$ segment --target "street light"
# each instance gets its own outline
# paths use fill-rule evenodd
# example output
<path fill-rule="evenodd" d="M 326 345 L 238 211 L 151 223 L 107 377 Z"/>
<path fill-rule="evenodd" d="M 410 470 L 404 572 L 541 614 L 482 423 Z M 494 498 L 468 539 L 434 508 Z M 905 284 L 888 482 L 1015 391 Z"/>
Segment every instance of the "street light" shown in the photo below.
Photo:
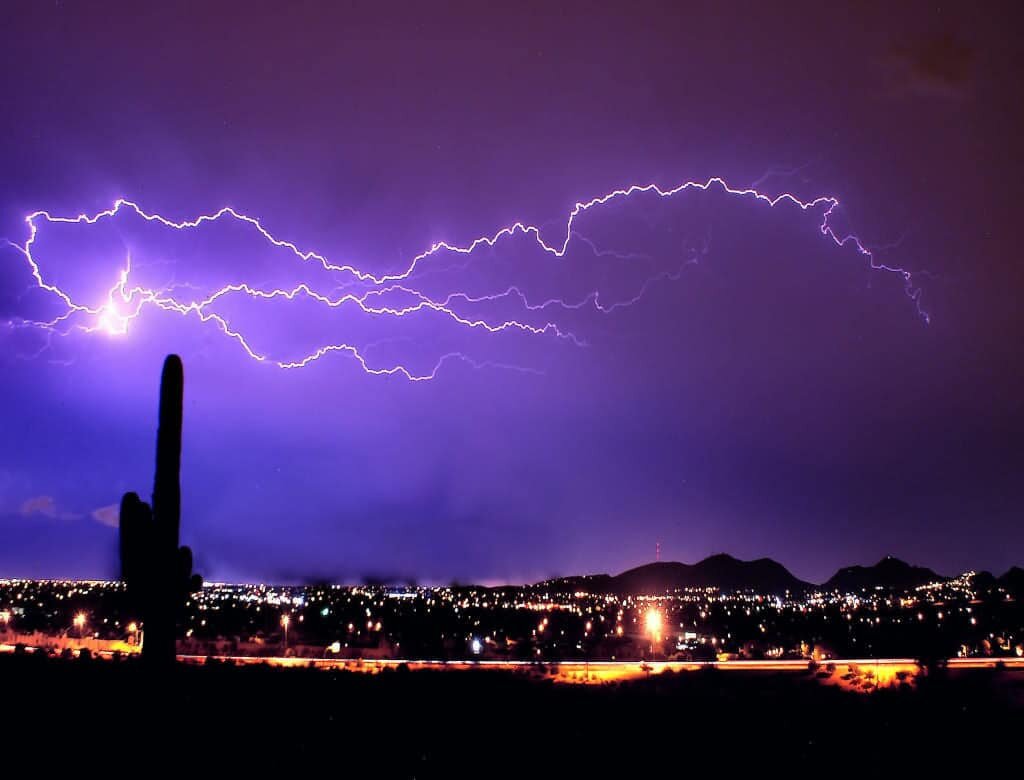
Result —
<path fill-rule="evenodd" d="M 661 632 L 663 624 L 663 616 L 659 610 L 652 608 L 646 612 L 645 619 L 645 627 L 651 639 L 651 648 L 652 656 L 655 652 L 655 643 L 660 643 L 661 639 Z"/>
<path fill-rule="evenodd" d="M 73 624 L 78 630 L 80 640 L 84 635 L 84 629 L 86 622 L 86 616 L 84 612 L 78 612 L 73 619 Z"/>
<path fill-rule="evenodd" d="M 283 628 L 284 632 L 284 650 L 285 654 L 287 653 L 288 635 L 288 630 L 290 623 L 290 617 L 287 613 L 281 617 L 280 623 Z"/>

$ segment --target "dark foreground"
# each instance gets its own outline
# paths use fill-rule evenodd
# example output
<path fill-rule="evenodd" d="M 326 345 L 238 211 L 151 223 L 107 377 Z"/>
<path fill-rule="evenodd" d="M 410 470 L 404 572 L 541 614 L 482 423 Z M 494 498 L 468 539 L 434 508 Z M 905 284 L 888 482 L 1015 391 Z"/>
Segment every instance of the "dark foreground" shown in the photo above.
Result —
<path fill-rule="evenodd" d="M 388 671 L 378 675 L 265 667 L 178 666 L 171 675 L 155 679 L 134 663 L 52 659 L 28 655 L 0 657 L 0 725 L 6 761 L 30 766 L 121 773 L 170 770 L 180 776 L 204 776 L 212 771 L 282 768 L 287 778 L 308 776 L 429 778 L 675 776 L 711 769 L 716 777 L 732 777 L 736 771 L 812 770 L 817 778 L 845 774 L 851 769 L 885 775 L 892 771 L 945 772 L 963 760 L 972 769 L 1020 766 L 1020 739 L 1024 725 L 1024 672 L 997 670 L 936 671 L 919 678 L 914 689 L 881 689 L 866 695 L 821 685 L 808 673 L 671 672 L 645 680 L 602 686 L 555 685 L 511 673 L 480 670 L 460 673 Z"/>

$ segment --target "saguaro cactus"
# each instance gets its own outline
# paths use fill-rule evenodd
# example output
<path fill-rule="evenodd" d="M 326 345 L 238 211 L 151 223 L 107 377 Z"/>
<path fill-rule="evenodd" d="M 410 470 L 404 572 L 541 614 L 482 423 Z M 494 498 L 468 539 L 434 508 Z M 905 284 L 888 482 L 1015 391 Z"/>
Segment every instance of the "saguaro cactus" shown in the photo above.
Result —
<path fill-rule="evenodd" d="M 140 611 L 144 627 L 143 657 L 148 663 L 169 664 L 174 662 L 176 619 L 188 594 L 201 586 L 201 577 L 192 573 L 192 553 L 188 547 L 179 546 L 180 516 L 180 465 L 183 387 L 183 367 L 179 356 L 171 355 L 166 358 L 161 378 L 155 478 L 151 508 L 133 492 L 125 494 L 119 509 L 121 576 L 127 587 L 130 602 Z"/>

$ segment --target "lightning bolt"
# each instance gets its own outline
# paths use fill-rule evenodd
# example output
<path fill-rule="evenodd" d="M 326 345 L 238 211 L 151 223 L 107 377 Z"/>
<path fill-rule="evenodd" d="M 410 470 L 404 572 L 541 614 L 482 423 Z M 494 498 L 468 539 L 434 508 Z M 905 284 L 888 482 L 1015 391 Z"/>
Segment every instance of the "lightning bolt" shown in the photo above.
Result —
<path fill-rule="evenodd" d="M 72 332 L 124 334 L 147 307 L 198 318 L 235 342 L 251 359 L 283 369 L 299 369 L 334 353 L 348 354 L 367 375 L 400 375 L 413 382 L 434 379 L 445 364 L 456 359 L 479 369 L 486 366 L 529 371 L 533 370 L 492 361 L 476 361 L 458 351 L 442 354 L 428 372 L 416 372 L 402 364 L 371 366 L 362 350 L 349 343 L 328 343 L 294 360 L 277 359 L 255 348 L 248 337 L 214 309 L 216 303 L 237 295 L 258 301 L 303 299 L 326 308 L 354 306 L 372 317 L 402 318 L 421 312 L 433 312 L 464 328 L 492 334 L 511 331 L 539 337 L 550 336 L 581 346 L 586 342 L 552 321 L 537 325 L 511 318 L 492 320 L 459 314 L 454 304 L 479 304 L 507 300 L 526 312 L 544 312 L 550 309 L 574 310 L 590 307 L 604 314 L 636 303 L 654 282 L 678 279 L 683 269 L 649 276 L 634 296 L 606 303 L 596 290 L 574 301 L 556 297 L 532 302 L 517 284 L 498 292 L 478 295 L 457 291 L 435 300 L 412 285 L 413 278 L 430 258 L 443 254 L 466 256 L 466 263 L 476 251 L 518 236 L 529 238 L 538 249 L 554 258 L 564 258 L 574 238 L 590 247 L 595 255 L 632 259 L 640 256 L 602 250 L 576 230 L 577 221 L 586 213 L 615 202 L 645 195 L 668 199 L 689 191 L 707 191 L 714 188 L 737 198 L 751 199 L 773 208 L 786 204 L 805 212 L 820 212 L 819 233 L 839 248 L 851 246 L 873 269 L 898 274 L 921 319 L 930 322 L 911 271 L 879 261 L 874 252 L 855 235 L 841 233 L 833 227 L 832 219 L 841 202 L 834 196 L 821 196 L 806 201 L 787 191 L 772 197 L 752 187 L 734 188 L 717 176 L 704 181 L 688 181 L 667 189 L 654 184 L 634 184 L 576 204 L 568 213 L 557 241 L 546 240 L 539 226 L 517 222 L 462 244 L 438 242 L 413 257 L 402 270 L 377 276 L 349 264 L 334 264 L 324 255 L 274 235 L 260 220 L 229 207 L 178 222 L 160 214 L 148 212 L 132 200 L 118 199 L 110 208 L 90 215 L 56 216 L 47 211 L 36 211 L 25 218 L 29 235 L 23 244 L 8 243 L 24 257 L 36 287 L 61 302 L 64 311 L 47 321 L 21 319 L 10 323 L 15 326 L 28 326 L 65 336 Z M 292 255 L 294 259 L 348 280 L 327 294 L 306 283 L 268 290 L 245 282 L 226 284 L 204 297 L 180 298 L 176 290 L 197 288 L 189 284 L 174 284 L 158 290 L 129 283 L 133 266 L 129 255 L 102 303 L 90 305 L 75 300 L 69 292 L 47 279 L 34 250 L 43 224 L 95 225 L 125 212 L 175 231 L 190 231 L 219 221 L 234 221 L 253 231 L 270 246 Z M 387 305 L 387 298 L 404 297 L 405 305 Z M 357 292 L 342 292 L 351 287 L 363 288 Z M 425 269 L 420 277 L 437 269 Z"/>

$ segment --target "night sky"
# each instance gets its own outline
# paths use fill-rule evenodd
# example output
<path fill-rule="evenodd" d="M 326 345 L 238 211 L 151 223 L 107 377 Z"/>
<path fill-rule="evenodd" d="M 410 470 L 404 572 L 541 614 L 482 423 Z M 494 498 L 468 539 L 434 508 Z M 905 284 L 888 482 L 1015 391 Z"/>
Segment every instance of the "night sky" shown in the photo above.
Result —
<path fill-rule="evenodd" d="M 912 300 L 902 278 L 819 232 L 824 210 L 729 195 L 720 188 L 619 198 L 583 213 L 561 258 L 521 233 L 468 253 L 435 252 L 395 289 L 365 299 L 395 309 L 438 300 L 466 322 L 517 322 L 545 332 L 466 325 L 430 305 L 400 316 L 323 305 L 304 293 L 289 301 L 229 293 L 210 308 L 269 361 L 255 361 L 213 321 L 144 306 L 131 322 L 74 315 L 50 330 L 31 325 L 67 312 L 62 300 L 40 288 L 23 253 L 4 244 L 0 257 L 0 576 L 114 576 L 116 504 L 124 490 L 151 491 L 159 365 L 167 352 L 180 353 L 186 369 L 182 534 L 207 579 L 288 581 L 381 578 L 494 583 L 627 568 L 654 559 L 693 561 L 715 552 L 777 559 L 802 578 L 821 582 L 838 567 L 892 554 L 946 573 L 1024 564 L 1020 210 L 1022 111 L 1019 4 L 792 4 L 464 4 L 54 3 L 8 1 L 0 12 L 0 236 L 24 246 L 29 213 L 96 214 L 122 196 L 177 222 L 230 206 L 301 248 L 377 276 L 400 273 L 437 241 L 463 246 L 518 220 L 538 227 L 545 243 L 560 246 L 572 206 L 634 183 L 669 187 L 716 177 L 772 195 L 839 198 L 830 223 L 840 235 L 855 233 L 879 263 L 912 270 Z M 91 226 L 42 223 L 32 251 L 44 278 L 85 306 L 102 307 L 130 256 L 129 284 L 190 303 L 229 283 L 363 296 L 375 286 L 269 245 L 251 226 L 227 219 L 185 232 L 146 222 L 125 211 Z M 399 366 L 430 381 L 367 373 L 350 352 L 333 351 L 299 369 L 278 368 L 332 343 L 355 347 L 374 371 Z"/>

